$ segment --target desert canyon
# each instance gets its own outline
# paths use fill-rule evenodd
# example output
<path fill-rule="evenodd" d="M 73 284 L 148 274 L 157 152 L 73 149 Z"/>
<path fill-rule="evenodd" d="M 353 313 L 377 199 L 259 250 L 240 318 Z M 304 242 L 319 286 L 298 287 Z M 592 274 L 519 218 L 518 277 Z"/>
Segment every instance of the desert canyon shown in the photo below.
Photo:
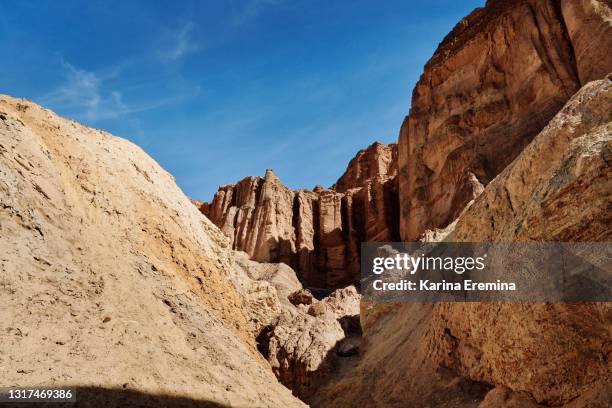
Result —
<path fill-rule="evenodd" d="M 362 301 L 359 292 L 361 243 L 398 241 L 507 242 L 609 242 L 612 238 L 612 0 L 490 0 L 457 23 L 436 49 L 406 103 L 410 108 L 398 131 L 397 144 L 374 143 L 358 152 L 333 186 L 291 190 L 270 170 L 221 187 L 208 203 L 186 197 L 170 174 L 133 143 L 64 118 L 27 100 L 0 95 L 0 377 L 3 385 L 76 386 L 81 394 L 77 406 L 260 407 L 568 407 L 609 407 L 612 400 L 612 303 L 379 303 Z"/>

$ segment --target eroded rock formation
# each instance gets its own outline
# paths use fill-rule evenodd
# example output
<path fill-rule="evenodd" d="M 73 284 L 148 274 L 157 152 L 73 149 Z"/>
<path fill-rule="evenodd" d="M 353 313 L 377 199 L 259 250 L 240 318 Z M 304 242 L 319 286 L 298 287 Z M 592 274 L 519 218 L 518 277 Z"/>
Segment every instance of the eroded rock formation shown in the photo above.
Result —
<path fill-rule="evenodd" d="M 74 386 L 88 387 L 87 397 L 79 396 L 79 407 L 126 406 L 126 401 L 113 402 L 105 399 L 142 394 L 177 396 L 187 406 L 304 406 L 277 380 L 256 349 L 245 298 L 241 294 L 231 266 L 232 253 L 227 238 L 195 208 L 176 185 L 172 176 L 132 143 L 63 118 L 28 101 L 0 96 L 0 307 L 0 371 L 3 384 L 26 386 L 41 384 L 51 387 Z M 264 289 L 250 298 L 268 300 L 271 291 Z M 138 406 L 159 404 L 141 402 Z"/>
<path fill-rule="evenodd" d="M 404 240 L 416 240 L 427 230 L 444 227 L 451 223 L 474 197 L 519 154 L 579 88 L 589 81 L 600 78 L 612 69 L 612 55 L 609 51 L 612 39 L 610 0 L 522 0 L 518 1 L 490 0 L 484 8 L 477 9 L 462 20 L 444 39 L 427 65 L 413 92 L 411 109 L 401 128 L 398 146 L 401 235 Z"/>
<path fill-rule="evenodd" d="M 255 334 L 258 348 L 281 383 L 291 389 L 295 395 L 306 401 L 312 396 L 338 364 L 338 359 L 355 355 L 359 349 L 361 332 L 359 322 L 360 297 L 354 286 L 336 290 L 327 297 L 319 301 L 308 290 L 303 289 L 293 270 L 283 263 L 262 263 L 250 260 L 247 254 L 242 252 L 234 252 L 232 269 L 237 286 L 244 299 L 246 314 Z"/>
<path fill-rule="evenodd" d="M 329 374 L 335 370 L 341 358 L 353 356 L 357 353 L 360 345 L 361 332 L 359 320 L 360 297 L 354 286 L 338 289 L 320 301 L 301 285 L 292 269 L 283 263 L 261 263 L 248 259 L 248 254 L 241 252 L 234 252 L 232 259 L 232 278 L 243 298 L 247 317 L 255 335 L 258 349 L 267 361 L 280 382 L 292 390 L 294 394 L 306 402 L 313 395 Z"/>
<path fill-rule="evenodd" d="M 232 258 L 232 277 L 244 300 L 247 317 L 252 326 L 255 339 L 259 336 L 262 330 L 276 323 L 283 309 L 292 306 L 289 296 L 297 291 L 301 290 L 302 286 L 293 270 L 283 263 L 262 263 L 250 260 L 247 253 L 235 251 Z"/>
<path fill-rule="evenodd" d="M 301 303 L 294 307 L 286 307 L 273 325 L 259 337 L 260 349 L 269 362 L 273 370 L 281 382 L 293 390 L 294 394 L 307 401 L 311 398 L 334 370 L 338 364 L 338 359 L 356 354 L 360 344 L 359 312 L 360 296 L 352 285 L 335 291 L 329 296 L 320 301 L 311 298 L 312 303 L 308 304 Z"/>
<path fill-rule="evenodd" d="M 359 264 L 360 242 L 365 241 L 393 241 L 399 239 L 397 225 L 398 215 L 396 145 L 374 144 L 358 153 L 335 185 L 328 189 L 318 186 L 313 191 L 305 190 L 293 191 L 284 186 L 271 170 L 267 171 L 265 177 L 248 177 L 235 184 L 220 187 L 210 204 L 205 203 L 199 204 L 199 209 L 230 238 L 233 248 L 248 253 L 252 259 L 264 262 L 283 262 L 295 269 L 303 283 L 309 286 L 333 288 L 357 282 L 359 278 Z"/>
<path fill-rule="evenodd" d="M 454 240 L 469 242 L 569 241 L 574 242 L 611 241 L 612 234 L 612 75 L 607 79 L 591 82 L 581 89 L 510 166 L 501 173 L 458 221 L 454 233 Z M 612 304 L 526 303 L 506 303 L 493 306 L 485 304 L 444 304 L 439 306 L 436 325 L 443 328 L 447 341 L 439 341 L 441 363 L 473 379 L 506 386 L 515 390 L 528 391 L 537 402 L 556 405 L 569 402 L 594 387 L 610 388 L 612 378 L 608 359 L 612 320 Z M 547 160 L 540 160 L 545 151 Z"/>
<path fill-rule="evenodd" d="M 504 241 L 607 241 L 611 240 L 612 181 L 612 82 L 610 77 L 593 82 L 612 70 L 612 58 L 607 51 L 612 38 L 610 1 L 491 1 L 462 20 L 441 44 L 414 90 L 412 108 L 402 127 L 399 145 L 399 185 L 401 208 L 401 235 L 405 240 Z M 382 303 L 361 302 L 361 320 L 364 330 L 359 364 L 334 376 L 315 396 L 314 406 L 394 406 L 526 407 L 531 406 L 606 407 L 612 399 L 609 344 L 612 310 L 608 303 Z"/>
<path fill-rule="evenodd" d="M 361 313 L 364 328 L 363 353 L 357 367 L 340 374 L 318 392 L 314 405 L 412 407 L 445 406 L 531 406 L 606 407 L 612 399 L 612 377 L 610 369 L 610 335 L 612 307 L 609 303 L 422 303 L 378 304 L 364 301 Z M 512 241 L 609 241 L 612 237 L 610 212 L 612 199 L 612 76 L 586 85 L 578 92 L 519 156 L 489 184 L 471 206 L 463 211 L 447 239 L 469 242 Z"/>
<path fill-rule="evenodd" d="M 370 181 L 379 177 L 394 177 L 397 173 L 397 144 L 388 144 L 374 143 L 366 149 L 360 150 L 349 163 L 345 172 L 330 189 L 343 193 L 351 189 L 362 187 L 366 186 Z"/>

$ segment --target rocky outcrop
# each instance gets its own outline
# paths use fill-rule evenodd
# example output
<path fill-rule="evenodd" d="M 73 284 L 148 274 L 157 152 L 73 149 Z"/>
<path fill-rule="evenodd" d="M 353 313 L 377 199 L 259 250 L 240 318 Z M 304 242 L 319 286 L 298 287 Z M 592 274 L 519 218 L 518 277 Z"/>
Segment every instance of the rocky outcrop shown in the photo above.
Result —
<path fill-rule="evenodd" d="M 288 306 L 291 302 L 289 300 L 290 295 L 298 291 L 302 290 L 302 286 L 297 277 L 295 271 L 285 264 L 281 263 L 263 263 L 250 260 L 247 253 L 235 251 L 233 261 L 234 259 L 233 269 L 238 275 L 244 277 L 237 279 L 245 282 L 243 288 L 248 287 L 253 280 L 268 283 L 274 288 L 281 303 Z M 249 278 L 244 279 L 245 276 Z"/>
<path fill-rule="evenodd" d="M 259 336 L 263 330 L 276 323 L 283 309 L 292 305 L 288 296 L 303 288 L 292 269 L 283 263 L 263 263 L 251 261 L 245 252 L 234 252 L 232 268 L 233 279 L 244 301 L 247 318 L 251 324 L 255 339 Z"/>
<path fill-rule="evenodd" d="M 607 79 L 591 82 L 581 89 L 510 166 L 501 173 L 458 221 L 453 235 L 456 240 L 467 242 L 571 241 L 576 242 L 610 241 L 612 236 L 612 75 Z M 503 385 L 514 390 L 527 391 L 538 402 L 555 405 L 569 402 L 594 386 L 609 387 L 612 378 L 608 361 L 612 304 L 530 303 L 504 303 L 494 307 L 486 304 L 447 304 L 439 306 L 436 324 L 450 341 L 439 349 L 440 362 L 473 379 Z M 512 321 L 520 316 L 520 325 Z M 540 160 L 545 153 L 547 160 Z M 534 373 L 526 377 L 522 373 Z"/>
<path fill-rule="evenodd" d="M 585 84 L 590 81 L 602 78 L 611 71 L 610 63 L 611 59 L 609 51 L 612 47 L 612 2 L 608 0 L 560 0 L 560 9 L 567 32 L 570 39 L 578 76 L 581 84 Z"/>
<path fill-rule="evenodd" d="M 354 286 L 336 290 L 327 297 L 319 301 L 307 290 L 302 288 L 293 270 L 283 263 L 262 263 L 249 260 L 247 253 L 235 252 L 233 258 L 233 279 L 244 299 L 246 314 L 256 336 L 257 348 L 268 362 L 279 381 L 291 389 L 296 396 L 307 401 L 330 373 L 336 369 L 340 358 L 353 356 L 358 353 L 361 337 L 359 318 L 360 297 Z"/>
<path fill-rule="evenodd" d="M 366 186 L 370 181 L 379 177 L 394 177 L 397 173 L 397 144 L 388 144 L 374 143 L 366 149 L 360 150 L 349 163 L 346 171 L 330 189 L 343 193 L 351 189 L 362 187 Z"/>
<path fill-rule="evenodd" d="M 477 9 L 461 21 L 444 39 L 427 65 L 413 92 L 411 109 L 401 128 L 398 146 L 401 235 L 404 241 L 416 240 L 427 230 L 447 227 L 473 198 L 521 152 L 578 89 L 588 81 L 600 78 L 612 69 L 612 54 L 608 52 L 612 38 L 612 13 L 609 1 L 595 0 L 522 0 L 518 1 L 490 0 L 484 8 Z"/>
<path fill-rule="evenodd" d="M 276 323 L 260 336 L 260 349 L 269 362 L 278 378 L 283 384 L 292 389 L 295 395 L 306 401 L 310 399 L 338 364 L 338 359 L 356 354 L 360 344 L 359 313 L 360 296 L 354 287 L 350 286 L 333 292 L 330 296 L 320 301 L 310 298 L 310 302 L 298 303 L 297 307 L 285 308 Z"/>
<path fill-rule="evenodd" d="M 400 407 L 457 406 L 462 407 L 527 406 L 606 407 L 612 399 L 612 378 L 610 370 L 610 334 L 612 307 L 609 303 L 539 303 L 533 302 L 499 303 L 419 303 L 379 304 L 364 302 L 361 313 L 364 332 L 361 357 L 357 367 L 340 373 L 318 392 L 313 406 L 373 406 Z M 445 239 L 468 242 L 515 241 L 610 241 L 612 235 L 610 212 L 612 193 L 612 77 L 587 84 L 576 94 L 520 155 L 485 188 L 483 192 L 460 216 L 453 231 L 446 231 Z"/>
<path fill-rule="evenodd" d="M 248 253 L 253 260 L 265 262 L 283 262 L 295 269 L 301 281 L 307 286 L 333 288 L 357 282 L 359 278 L 359 266 L 360 243 L 364 241 L 393 241 L 398 239 L 397 221 L 398 217 L 398 203 L 396 179 L 396 146 L 376 143 L 361 151 L 350 163 L 345 173 L 332 188 L 328 189 L 318 186 L 313 191 L 305 190 L 293 191 L 284 186 L 271 170 L 267 171 L 265 177 L 248 177 L 233 185 L 221 186 L 211 203 L 197 203 L 199 209 L 230 238 L 233 248 Z"/>
<path fill-rule="evenodd" d="M 245 299 L 241 294 L 231 266 L 232 252 L 226 237 L 198 211 L 176 185 L 173 178 L 139 148 L 125 140 L 60 117 L 30 102 L 0 95 L 0 298 L 0 370 L 3 383 L 19 386 L 42 384 L 49 387 L 76 386 L 87 387 L 87 398 L 78 397 L 81 406 L 115 406 L 104 398 L 139 393 L 180 397 L 186 406 L 304 406 L 279 383 L 257 351 Z"/>
<path fill-rule="evenodd" d="M 454 239 L 466 242 L 512 242 L 521 241 L 606 242 L 612 240 L 612 139 L 612 74 L 605 79 L 587 84 L 555 117 L 513 163 L 504 170 L 485 190 L 457 222 L 454 232 Z"/>

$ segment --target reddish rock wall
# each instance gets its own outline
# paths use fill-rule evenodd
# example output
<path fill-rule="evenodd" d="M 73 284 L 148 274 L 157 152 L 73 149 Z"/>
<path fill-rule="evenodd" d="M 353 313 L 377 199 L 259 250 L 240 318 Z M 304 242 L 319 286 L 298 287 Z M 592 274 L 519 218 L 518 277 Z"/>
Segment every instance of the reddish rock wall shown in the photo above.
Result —
<path fill-rule="evenodd" d="M 375 302 L 364 300 L 361 304 L 362 343 L 358 363 L 340 372 L 317 391 L 311 406 L 408 407 L 560 407 L 569 408 L 608 407 L 612 398 L 611 344 L 612 303 L 564 302 Z M 592 82 L 584 86 L 549 123 L 523 152 L 485 188 L 481 195 L 459 217 L 451 234 L 455 242 L 528 242 L 532 241 L 609 242 L 612 238 L 612 76 L 606 79 Z"/>
<path fill-rule="evenodd" d="M 603 77 L 612 67 L 612 55 L 609 51 L 612 39 L 610 1 L 566 0 L 524 0 L 518 1 L 490 0 L 486 7 L 477 9 L 458 23 L 442 42 L 428 63 L 414 90 L 410 112 L 401 127 L 399 145 L 400 234 L 404 240 L 416 240 L 427 230 L 446 226 L 456 218 L 468 202 L 482 191 L 482 186 L 487 184 L 512 161 L 576 91 L 586 82 Z"/>
<path fill-rule="evenodd" d="M 264 177 L 248 177 L 235 184 L 220 187 L 210 204 L 202 203 L 198 208 L 230 238 L 234 249 L 247 252 L 254 260 L 268 262 L 283 262 L 294 268 L 305 285 L 316 287 L 333 288 L 355 283 L 359 280 L 360 245 L 361 241 L 398 241 L 398 202 L 396 178 L 397 170 L 397 146 L 380 144 L 376 142 L 356 155 L 336 184 L 329 189 L 318 186 L 313 190 L 289 190 L 269 169 Z"/>

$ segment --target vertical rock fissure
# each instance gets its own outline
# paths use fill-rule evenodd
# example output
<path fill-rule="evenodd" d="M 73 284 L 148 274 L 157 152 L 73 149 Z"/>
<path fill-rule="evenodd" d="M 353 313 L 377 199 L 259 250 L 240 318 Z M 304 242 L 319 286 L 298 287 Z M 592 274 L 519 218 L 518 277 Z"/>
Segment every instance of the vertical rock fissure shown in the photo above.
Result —
<path fill-rule="evenodd" d="M 563 33 L 567 46 L 566 50 L 566 54 L 569 60 L 573 75 L 577 83 L 580 83 L 580 85 L 584 85 L 581 78 L 580 78 L 576 55 L 573 44 L 571 40 L 568 28 L 562 10 L 561 3 L 556 0 L 553 4 L 553 9 L 562 28 Z M 567 96 L 571 97 L 572 95 Z"/>

